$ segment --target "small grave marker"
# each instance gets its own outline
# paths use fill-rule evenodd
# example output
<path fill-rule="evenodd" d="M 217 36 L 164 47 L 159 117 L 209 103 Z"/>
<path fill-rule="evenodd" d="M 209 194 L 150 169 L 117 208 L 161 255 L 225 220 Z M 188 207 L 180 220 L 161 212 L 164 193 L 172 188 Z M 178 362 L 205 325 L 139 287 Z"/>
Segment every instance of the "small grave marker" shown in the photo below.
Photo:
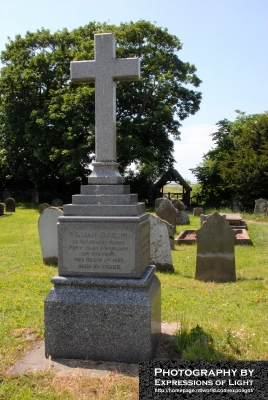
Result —
<path fill-rule="evenodd" d="M 12 198 L 8 198 L 5 200 L 6 212 L 15 212 L 16 204 L 14 199 Z"/>

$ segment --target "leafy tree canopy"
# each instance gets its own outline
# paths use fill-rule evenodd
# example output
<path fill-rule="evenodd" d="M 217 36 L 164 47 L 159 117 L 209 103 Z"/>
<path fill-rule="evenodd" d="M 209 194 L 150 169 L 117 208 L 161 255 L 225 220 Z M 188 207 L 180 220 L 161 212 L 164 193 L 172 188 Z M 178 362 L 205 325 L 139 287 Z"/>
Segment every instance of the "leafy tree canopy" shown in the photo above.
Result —
<path fill-rule="evenodd" d="M 123 172 L 132 162 L 142 165 L 150 164 L 159 174 L 174 163 L 172 139 L 180 139 L 180 121 L 198 111 L 202 94 L 194 89 L 202 83 L 197 76 L 195 66 L 178 58 L 177 52 L 181 49 L 182 45 L 178 38 L 164 29 L 142 20 L 136 23 L 123 23 L 118 26 L 92 22 L 70 32 L 66 29 L 52 34 L 49 30 L 43 28 L 34 33 L 28 31 L 24 37 L 17 35 L 14 41 L 10 39 L 1 55 L 1 60 L 4 65 L 1 71 L 0 85 L 0 160 L 2 179 L 7 187 L 28 188 L 35 187 L 42 193 L 46 188 L 50 193 L 73 192 L 74 186 L 86 181 L 86 177 L 89 173 L 89 165 L 94 157 L 94 84 L 73 84 L 70 80 L 70 61 L 79 60 L 94 59 L 94 33 L 113 32 L 117 42 L 117 58 L 138 56 L 141 60 L 141 80 L 137 82 L 117 83 L 117 147 L 118 161 Z"/>
<path fill-rule="evenodd" d="M 268 113 L 247 115 L 243 112 L 237 111 L 238 115 L 235 121 L 231 122 L 226 119 L 218 122 L 219 130 L 211 135 L 217 146 L 206 154 L 202 163 L 192 170 L 198 180 L 202 185 L 202 193 L 203 201 L 209 203 L 219 205 L 229 205 L 232 198 L 238 200 L 242 206 L 249 210 L 254 208 L 255 200 L 261 197 L 268 198 Z"/>

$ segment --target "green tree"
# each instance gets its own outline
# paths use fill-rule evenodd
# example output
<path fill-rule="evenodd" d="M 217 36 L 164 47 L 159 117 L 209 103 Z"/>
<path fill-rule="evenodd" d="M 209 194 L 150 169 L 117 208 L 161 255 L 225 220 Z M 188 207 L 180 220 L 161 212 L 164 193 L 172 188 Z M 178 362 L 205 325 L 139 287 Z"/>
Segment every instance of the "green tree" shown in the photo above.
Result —
<path fill-rule="evenodd" d="M 1 71 L 0 84 L 0 163 L 6 176 L 1 177 L 6 186 L 15 186 L 19 188 L 27 188 L 36 187 L 41 193 L 45 193 L 45 189 L 51 194 L 72 193 L 86 178 L 89 173 L 89 165 L 94 158 L 94 84 L 77 85 L 70 82 L 69 66 L 72 60 L 94 59 L 94 33 L 113 32 L 117 42 L 117 57 L 140 57 L 142 66 L 141 71 L 142 78 L 139 82 L 117 83 L 117 147 L 118 159 L 122 172 L 133 162 L 141 165 L 150 164 L 159 174 L 174 162 L 173 153 L 173 139 L 180 139 L 180 121 L 198 111 L 202 94 L 194 89 L 202 83 L 195 73 L 195 66 L 180 60 L 177 53 L 183 47 L 176 36 L 169 34 L 167 30 L 145 21 L 126 23 L 119 26 L 97 23 L 93 22 L 69 32 L 66 28 L 53 34 L 43 28 L 34 33 L 27 32 L 25 37 L 18 35 L 6 45 L 6 50 L 2 52 L 1 59 L 4 66 Z"/>
<path fill-rule="evenodd" d="M 234 122 L 232 129 L 235 134 L 233 142 L 234 146 L 221 162 L 219 167 L 221 176 L 231 192 L 236 193 L 240 201 L 246 209 L 251 210 L 254 208 L 255 200 L 262 197 L 268 199 L 268 112 L 265 113 L 246 116 L 244 114 Z"/>
<path fill-rule="evenodd" d="M 246 209 L 250 210 L 254 209 L 255 199 L 262 197 L 267 198 L 268 194 L 268 113 L 247 115 L 243 112 L 237 111 L 238 115 L 236 119 L 232 122 L 225 119 L 218 123 L 219 129 L 212 136 L 216 146 L 205 155 L 202 163 L 192 170 L 195 175 L 202 186 L 201 194 L 204 202 L 218 206 L 223 205 L 230 205 L 232 199 L 236 199 Z"/>
<path fill-rule="evenodd" d="M 232 123 L 226 119 L 217 122 L 218 129 L 215 133 L 211 134 L 212 139 L 216 146 L 203 156 L 203 161 L 195 168 L 191 169 L 192 173 L 196 176 L 198 182 L 201 183 L 201 189 L 199 196 L 200 201 L 205 204 L 216 207 L 225 206 L 229 206 L 232 195 L 232 193 L 221 176 L 219 167 L 221 162 L 233 147 L 233 140 L 231 130 Z"/>

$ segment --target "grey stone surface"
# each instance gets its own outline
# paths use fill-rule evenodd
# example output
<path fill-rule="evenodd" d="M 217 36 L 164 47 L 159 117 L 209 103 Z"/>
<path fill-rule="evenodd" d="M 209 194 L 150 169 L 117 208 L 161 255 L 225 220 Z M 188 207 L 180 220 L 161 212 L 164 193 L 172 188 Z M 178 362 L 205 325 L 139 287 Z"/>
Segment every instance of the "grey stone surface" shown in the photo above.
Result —
<path fill-rule="evenodd" d="M 45 358 L 45 348 L 44 341 L 35 342 L 35 343 L 32 349 L 28 352 L 8 371 L 8 375 L 22 375 L 26 373 L 32 373 L 40 371 L 52 371 L 62 376 L 71 375 L 79 373 L 79 377 L 102 378 L 102 377 L 106 378 L 112 372 L 129 376 L 139 376 L 139 363 L 133 364 L 109 361 L 99 361 L 72 359 Z M 154 361 L 170 360 L 169 346 L 174 339 L 174 334 L 180 329 L 181 325 L 179 321 L 170 323 L 164 322 L 161 323 L 161 335 L 155 354 Z M 177 360 L 179 356 L 175 354 L 172 357 L 173 360 Z"/>
<path fill-rule="evenodd" d="M 177 212 L 177 211 L 170 201 L 167 199 L 163 199 L 163 201 L 161 201 L 159 205 L 156 209 L 156 215 L 163 220 L 167 221 L 167 222 L 173 226 L 173 232 L 177 231 L 176 230 Z"/>
<path fill-rule="evenodd" d="M 108 185 L 81 185 L 81 194 L 84 195 L 121 195 L 130 194 L 130 186 L 128 185 L 119 185 L 121 184 L 115 185 L 110 185 L 106 184 Z"/>
<path fill-rule="evenodd" d="M 122 178 L 117 169 L 116 148 L 116 81 L 131 81 L 140 79 L 140 62 L 138 58 L 117 59 L 115 49 L 115 39 L 113 34 L 110 33 L 94 34 L 94 49 L 95 59 L 87 61 L 77 61 L 71 62 L 71 80 L 75 83 L 95 82 L 95 124 L 96 146 L 96 163 L 93 164 L 94 170 L 89 179 L 89 183 L 96 184 L 116 184 L 122 182 Z"/>
<path fill-rule="evenodd" d="M 123 205 L 136 204 L 138 201 L 138 195 L 136 194 L 117 194 L 119 195 L 114 194 L 110 195 L 106 194 L 107 195 L 89 195 L 77 195 L 73 195 L 72 198 L 72 204 L 87 204 L 90 202 L 91 205 Z"/>
<path fill-rule="evenodd" d="M 189 215 L 184 211 L 178 211 L 177 214 L 177 219 L 176 221 L 177 225 L 189 225 L 190 223 Z"/>
<path fill-rule="evenodd" d="M 170 244 L 171 251 L 172 249 L 173 251 L 175 247 L 174 236 L 174 231 L 173 226 L 166 221 L 162 220 L 165 224 L 167 228 Z"/>
<path fill-rule="evenodd" d="M 196 216 L 201 216 L 199 215 L 203 214 L 203 208 L 197 207 L 193 209 L 193 215 Z"/>
<path fill-rule="evenodd" d="M 52 206 L 47 203 L 43 203 L 39 205 L 39 214 L 42 214 L 44 210 Z"/>
<path fill-rule="evenodd" d="M 51 206 L 52 205 L 54 207 L 62 207 L 63 204 L 61 199 L 53 199 L 52 202 Z"/>
<path fill-rule="evenodd" d="M 15 212 L 16 207 L 16 203 L 14 199 L 12 198 L 7 198 L 5 201 L 6 212 Z"/>
<path fill-rule="evenodd" d="M 119 219 L 102 217 L 78 221 L 64 217 L 59 218 L 58 232 L 59 238 L 59 274 L 63 276 L 71 275 L 84 276 L 99 276 L 106 277 L 110 276 L 119 277 L 135 277 L 140 278 L 149 264 L 150 258 L 150 231 L 149 214 L 145 213 L 138 216 L 127 217 Z"/>
<path fill-rule="evenodd" d="M 59 276 L 52 279 L 54 287 L 49 293 L 45 302 L 45 347 L 46 355 L 51 357 L 113 361 L 132 363 L 152 359 L 160 336 L 161 313 L 160 290 L 160 282 L 154 273 L 155 267 L 149 266 L 150 256 L 150 231 L 149 214 L 145 212 L 145 204 L 137 202 L 137 196 L 130 194 L 129 186 L 121 185 L 122 180 L 116 160 L 115 81 L 135 79 L 139 78 L 139 59 L 116 59 L 114 38 L 112 34 L 96 34 L 95 39 L 95 60 L 71 63 L 71 79 L 78 83 L 95 81 L 96 151 L 96 160 L 93 164 L 94 168 L 88 180 L 89 186 L 81 186 L 81 194 L 72 196 L 72 204 L 63 205 L 63 216 L 58 218 Z"/>
<path fill-rule="evenodd" d="M 58 217 L 62 215 L 62 211 L 54 207 L 50 207 L 45 209 L 39 218 L 38 225 L 39 237 L 41 246 L 43 261 L 47 264 L 58 264 L 58 240 L 57 227 Z"/>
<path fill-rule="evenodd" d="M 170 243 L 167 227 L 165 222 L 158 217 L 150 215 L 150 264 L 156 266 L 157 270 L 161 271 L 166 270 L 174 271 L 171 252 Z"/>
<path fill-rule="evenodd" d="M 260 214 L 267 215 L 268 213 L 268 201 L 265 199 L 261 198 L 257 200 L 255 200 L 255 204 L 254 213 L 256 214 Z"/>
<path fill-rule="evenodd" d="M 175 199 L 177 200 L 173 199 L 175 200 L 172 200 L 172 203 L 177 210 L 179 211 L 183 211 L 187 208 L 182 201 Z"/>
<path fill-rule="evenodd" d="M 207 281 L 225 282 L 236 281 L 235 261 L 235 253 L 234 249 L 236 237 L 235 233 L 226 220 L 226 219 L 217 213 L 215 213 L 208 217 L 206 222 L 200 229 L 196 231 L 197 248 L 196 269 L 195 279 Z"/>
<path fill-rule="evenodd" d="M 137 203 L 135 204 L 128 204 L 123 207 L 120 205 L 96 205 L 86 204 L 80 205 L 82 204 L 68 204 L 63 206 L 63 211 L 65 216 L 104 216 L 102 215 L 109 216 L 127 216 L 138 215 L 145 212 L 145 203 Z"/>
<path fill-rule="evenodd" d="M 69 277 L 67 278 L 55 277 L 52 281 L 55 285 L 45 300 L 45 349 L 46 357 L 59 358 L 73 358 L 132 363 L 153 359 L 160 335 L 161 327 L 160 302 L 161 302 L 160 283 L 154 272 L 155 267 L 149 267 L 141 279 L 126 279 L 82 278 Z"/>
<path fill-rule="evenodd" d="M 166 199 L 162 197 L 163 198 L 157 198 L 155 201 L 155 211 L 157 209 L 164 200 L 166 200 Z"/>

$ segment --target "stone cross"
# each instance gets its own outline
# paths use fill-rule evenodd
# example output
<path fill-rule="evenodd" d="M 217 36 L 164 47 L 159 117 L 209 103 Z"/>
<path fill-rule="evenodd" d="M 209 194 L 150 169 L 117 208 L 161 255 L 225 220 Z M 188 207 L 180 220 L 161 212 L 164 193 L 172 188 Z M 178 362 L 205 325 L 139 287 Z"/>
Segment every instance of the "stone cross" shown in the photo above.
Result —
<path fill-rule="evenodd" d="M 76 83 L 95 82 L 95 138 L 96 163 L 116 163 L 116 81 L 125 81 L 138 80 L 140 76 L 140 64 L 138 58 L 127 58 L 117 59 L 115 51 L 115 39 L 113 34 L 110 33 L 94 34 L 94 50 L 95 60 L 79 61 L 71 62 L 71 80 Z"/>

